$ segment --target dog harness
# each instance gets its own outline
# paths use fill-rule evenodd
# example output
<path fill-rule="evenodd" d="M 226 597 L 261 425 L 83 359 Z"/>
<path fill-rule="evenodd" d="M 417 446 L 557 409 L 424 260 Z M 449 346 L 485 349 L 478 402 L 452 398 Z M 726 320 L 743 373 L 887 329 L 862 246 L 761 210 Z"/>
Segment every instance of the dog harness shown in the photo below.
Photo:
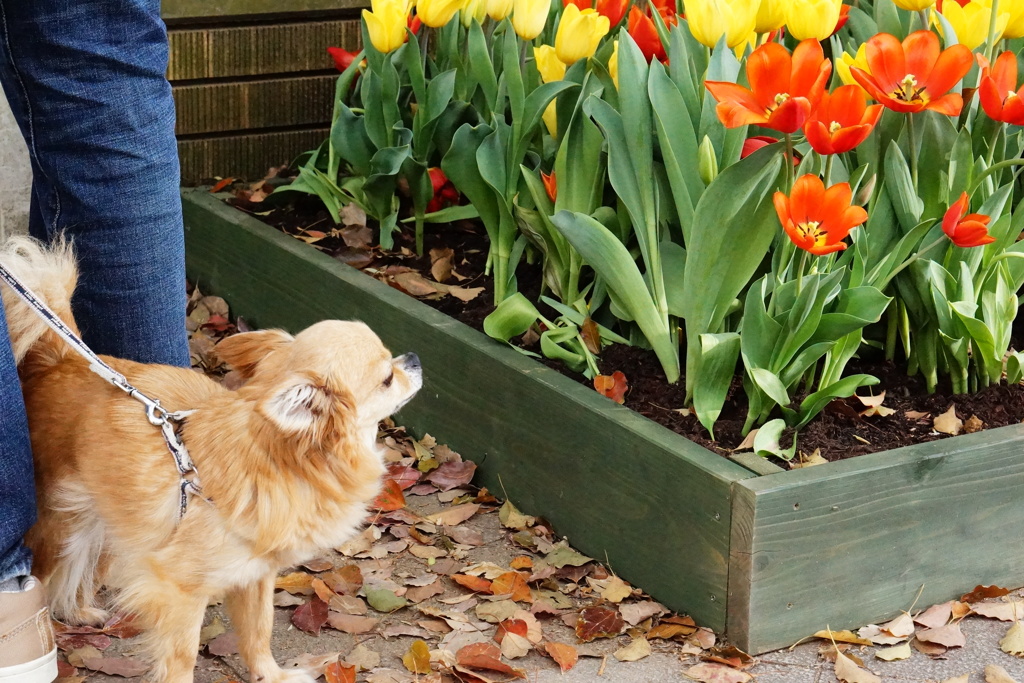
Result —
<path fill-rule="evenodd" d="M 101 359 L 44 303 L 27 287 L 0 263 L 0 277 L 55 332 L 74 350 L 89 362 L 89 369 L 103 379 L 143 404 L 148 421 L 160 429 L 168 449 L 173 458 L 179 474 L 179 509 L 177 523 L 184 517 L 190 496 L 197 496 L 204 500 L 202 493 L 198 471 L 178 433 L 186 417 L 195 411 L 168 411 L 162 407 L 159 400 L 151 398 L 130 384 L 126 377 L 111 367 Z"/>

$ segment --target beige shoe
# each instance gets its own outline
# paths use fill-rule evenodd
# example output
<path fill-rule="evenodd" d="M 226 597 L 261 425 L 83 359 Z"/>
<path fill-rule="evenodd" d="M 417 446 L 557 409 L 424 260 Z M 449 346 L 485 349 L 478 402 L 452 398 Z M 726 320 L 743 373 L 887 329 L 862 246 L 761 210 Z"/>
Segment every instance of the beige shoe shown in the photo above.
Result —
<path fill-rule="evenodd" d="M 44 590 L 42 586 L 33 576 L 23 580 L 20 592 L 0 592 L 0 683 L 50 683 L 57 678 L 57 662 L 55 642 Z"/>

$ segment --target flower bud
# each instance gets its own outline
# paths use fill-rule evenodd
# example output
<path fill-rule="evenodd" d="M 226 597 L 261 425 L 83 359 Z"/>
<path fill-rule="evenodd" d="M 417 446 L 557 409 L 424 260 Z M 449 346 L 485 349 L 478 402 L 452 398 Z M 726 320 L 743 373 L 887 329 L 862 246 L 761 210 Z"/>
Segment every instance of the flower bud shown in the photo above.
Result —
<path fill-rule="evenodd" d="M 699 176 L 705 185 L 709 185 L 718 176 L 718 163 L 716 154 L 711 141 L 707 135 L 705 135 L 698 149 L 698 170 Z"/>

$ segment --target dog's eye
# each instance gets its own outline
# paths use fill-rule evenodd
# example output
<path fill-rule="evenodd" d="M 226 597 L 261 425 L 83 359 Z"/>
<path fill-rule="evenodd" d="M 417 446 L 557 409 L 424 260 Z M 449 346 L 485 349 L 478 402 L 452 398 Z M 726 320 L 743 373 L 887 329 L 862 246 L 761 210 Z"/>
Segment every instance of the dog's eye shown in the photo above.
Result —
<path fill-rule="evenodd" d="M 383 381 L 383 385 L 385 388 L 390 387 L 393 381 L 394 377 L 394 373 L 393 372 Z"/>

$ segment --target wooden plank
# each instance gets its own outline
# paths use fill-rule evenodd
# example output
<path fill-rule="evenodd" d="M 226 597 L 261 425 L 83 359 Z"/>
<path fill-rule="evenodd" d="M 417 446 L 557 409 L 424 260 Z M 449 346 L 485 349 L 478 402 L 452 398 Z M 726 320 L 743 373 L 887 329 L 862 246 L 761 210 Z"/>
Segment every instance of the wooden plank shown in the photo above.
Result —
<path fill-rule="evenodd" d="M 740 552 L 749 554 L 749 597 L 729 619 L 736 619 L 739 646 L 755 653 L 786 646 L 829 624 L 834 629 L 878 623 L 910 608 L 920 590 L 919 608 L 957 597 L 980 583 L 1016 587 L 1024 585 L 1024 492 L 1024 425 L 1017 425 L 739 482 L 736 489 L 748 489 L 754 499 L 749 531 L 733 529 L 733 558 Z M 733 519 L 746 522 L 747 494 L 737 493 Z M 734 573 L 731 582 L 734 592 L 742 582 L 741 573 Z M 746 550 L 737 540 L 750 533 Z M 738 505 L 745 511 L 737 517 Z"/>
<path fill-rule="evenodd" d="M 751 546 L 756 497 L 749 487 L 733 485 L 727 607 L 727 635 L 730 641 L 749 647 L 751 642 L 748 636 L 750 626 L 755 617 L 750 611 L 750 588 L 754 557 Z"/>
<path fill-rule="evenodd" d="M 162 15 L 165 20 L 198 19 L 208 19 L 237 16 L 279 15 L 306 12 L 322 12 L 357 9 L 370 6 L 369 0 L 288 0 L 284 3 L 279 0 L 161 0 Z"/>
<path fill-rule="evenodd" d="M 215 292 L 229 300 L 233 311 L 257 325 L 297 330 L 323 318 L 352 318 L 366 320 L 395 352 L 416 351 L 425 367 L 426 388 L 400 415 L 399 421 L 447 443 L 479 463 L 483 483 L 501 494 L 502 487 L 523 510 L 543 515 L 585 553 L 610 562 L 615 571 L 671 607 L 692 614 L 700 623 L 721 630 L 725 622 L 732 483 L 751 473 L 409 297 L 226 206 L 202 190 L 183 193 L 189 275 L 205 291 Z"/>
<path fill-rule="evenodd" d="M 173 94 L 177 115 L 176 134 L 182 135 L 262 129 L 317 124 L 328 129 L 330 125 L 337 72 L 328 75 L 293 78 L 280 78 L 234 83 L 202 84 L 173 87 Z"/>
<path fill-rule="evenodd" d="M 170 58 L 167 77 L 172 81 L 306 72 L 334 68 L 334 63 L 326 51 L 327 47 L 340 47 L 350 50 L 358 50 L 361 44 L 360 20 L 354 19 L 265 24 L 195 29 L 173 29 L 169 30 Z"/>
<path fill-rule="evenodd" d="M 766 475 L 786 471 L 763 457 L 750 452 L 743 453 L 735 453 L 729 456 L 729 459 L 745 467 L 755 473 L 761 475 Z"/>
<path fill-rule="evenodd" d="M 211 178 L 230 176 L 254 180 L 262 178 L 270 167 L 290 163 L 299 151 L 314 149 L 326 138 L 329 132 L 326 127 L 310 130 L 234 135 L 221 137 L 185 140 L 178 141 L 182 183 L 186 185 L 194 185 Z"/>

